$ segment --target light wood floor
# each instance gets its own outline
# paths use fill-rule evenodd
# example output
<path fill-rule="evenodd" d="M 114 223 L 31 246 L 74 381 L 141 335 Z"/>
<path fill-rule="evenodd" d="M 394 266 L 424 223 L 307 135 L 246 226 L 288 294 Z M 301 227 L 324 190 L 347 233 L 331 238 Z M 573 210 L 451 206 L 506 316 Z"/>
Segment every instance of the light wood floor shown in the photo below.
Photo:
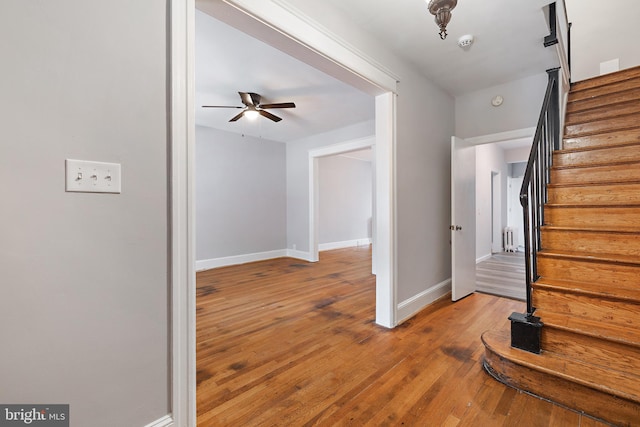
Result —
<path fill-rule="evenodd" d="M 199 426 L 448 426 L 604 426 L 598 422 L 502 385 L 487 375 L 482 368 L 483 348 L 479 337 L 484 330 L 506 326 L 510 312 L 523 310 L 522 302 L 477 293 L 453 304 L 444 298 L 394 330 L 387 330 L 374 324 L 375 279 L 370 273 L 370 251 L 367 247 L 323 252 L 320 262 L 312 264 L 286 258 L 200 272 L 197 278 L 197 405 Z"/>
<path fill-rule="evenodd" d="M 525 268 L 524 253 L 521 252 L 517 253 L 505 252 L 494 254 L 488 259 L 481 262 L 476 265 L 476 289 L 481 292 L 523 300 L 525 300 L 526 291 L 525 276 Z"/>

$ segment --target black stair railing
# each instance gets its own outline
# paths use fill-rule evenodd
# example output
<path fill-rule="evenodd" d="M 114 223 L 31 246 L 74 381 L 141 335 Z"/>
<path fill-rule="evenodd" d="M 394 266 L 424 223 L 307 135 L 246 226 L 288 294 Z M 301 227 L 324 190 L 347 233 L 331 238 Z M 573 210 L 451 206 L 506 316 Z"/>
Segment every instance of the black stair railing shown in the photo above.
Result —
<path fill-rule="evenodd" d="M 541 231 L 544 224 L 544 206 L 548 199 L 548 185 L 550 181 L 553 152 L 560 148 L 561 131 L 560 78 L 560 68 L 547 70 L 548 83 L 519 197 L 523 208 L 524 222 L 526 307 L 526 313 L 513 313 L 509 318 L 511 322 L 511 346 L 534 353 L 541 353 L 541 329 L 543 325 L 539 317 L 534 315 L 536 309 L 532 301 L 532 284 L 539 279 L 537 260 L 541 245 Z M 553 3 L 549 5 L 549 16 L 550 34 L 544 40 L 544 47 L 557 45 L 562 40 L 567 43 L 566 50 L 558 49 L 561 54 L 560 62 L 565 66 L 565 78 L 570 79 L 570 36 L 571 24 L 566 21 L 566 5 L 563 0 L 559 5 Z M 562 23 L 567 32 L 563 37 L 559 37 L 557 6 L 561 8 L 561 14 L 565 19 Z"/>
<path fill-rule="evenodd" d="M 544 205 L 548 199 L 547 185 L 550 181 L 553 151 L 559 149 L 560 143 L 559 68 L 548 70 L 548 83 L 543 103 L 526 168 L 520 193 L 520 202 L 523 208 L 524 222 L 525 270 L 526 302 L 526 313 L 513 313 L 509 318 L 511 322 L 511 346 L 535 353 L 540 353 L 540 339 L 542 323 L 538 317 L 534 316 L 535 309 L 532 302 L 532 285 L 539 277 L 537 269 L 537 255 L 541 247 L 541 230 L 544 223 Z"/>

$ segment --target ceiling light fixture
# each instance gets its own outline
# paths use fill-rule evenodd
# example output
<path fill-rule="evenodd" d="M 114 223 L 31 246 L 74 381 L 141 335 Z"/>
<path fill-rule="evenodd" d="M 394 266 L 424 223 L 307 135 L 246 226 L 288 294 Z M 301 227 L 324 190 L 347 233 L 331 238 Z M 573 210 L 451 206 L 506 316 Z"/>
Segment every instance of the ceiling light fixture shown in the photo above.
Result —
<path fill-rule="evenodd" d="M 440 37 L 443 41 L 447 36 L 446 27 L 449 22 L 451 18 L 451 11 L 455 8 L 457 4 L 457 0 L 427 0 L 429 12 L 435 16 L 435 21 L 440 29 Z"/>
<path fill-rule="evenodd" d="M 250 120 L 254 120 L 259 116 L 259 112 L 254 108 L 248 108 L 243 112 L 243 116 Z"/>

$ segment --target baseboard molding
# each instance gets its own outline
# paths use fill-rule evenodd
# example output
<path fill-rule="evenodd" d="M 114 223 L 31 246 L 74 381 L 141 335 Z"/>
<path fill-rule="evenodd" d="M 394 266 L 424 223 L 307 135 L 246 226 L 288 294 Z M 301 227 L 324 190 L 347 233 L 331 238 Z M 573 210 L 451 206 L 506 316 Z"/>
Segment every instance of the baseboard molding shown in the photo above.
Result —
<path fill-rule="evenodd" d="M 476 259 L 476 264 L 477 264 L 483 261 L 490 259 L 492 256 L 492 254 L 488 254 Z"/>
<path fill-rule="evenodd" d="M 398 304 L 397 313 L 398 324 L 399 324 L 413 316 L 438 299 L 444 296 L 451 291 L 451 277 L 410 298 Z"/>
<path fill-rule="evenodd" d="M 309 262 L 313 262 L 312 255 L 308 252 L 306 252 L 289 249 L 283 249 L 264 252 L 247 254 L 196 261 L 196 271 L 202 271 L 227 266 L 236 265 L 253 262 L 285 257 L 289 257 L 304 260 Z"/>
<path fill-rule="evenodd" d="M 151 423 L 146 425 L 145 427 L 170 427 L 174 425 L 174 420 L 172 416 L 173 415 L 167 415 Z"/>
<path fill-rule="evenodd" d="M 337 249 L 352 247 L 363 246 L 371 244 L 371 238 L 364 238 L 362 239 L 357 239 L 345 241 L 338 242 L 324 243 L 318 245 L 319 251 L 323 251 Z"/>
<path fill-rule="evenodd" d="M 286 251 L 287 257 L 295 258 L 298 259 L 310 262 L 314 262 L 317 260 L 314 260 L 311 253 L 309 252 L 300 251 L 291 249 L 287 249 Z"/>
<path fill-rule="evenodd" d="M 196 271 L 201 271 L 226 266 L 242 264 L 251 262 L 260 261 L 288 256 L 288 250 L 284 249 L 280 250 L 275 250 L 271 251 L 247 254 L 203 260 L 196 261 Z"/>

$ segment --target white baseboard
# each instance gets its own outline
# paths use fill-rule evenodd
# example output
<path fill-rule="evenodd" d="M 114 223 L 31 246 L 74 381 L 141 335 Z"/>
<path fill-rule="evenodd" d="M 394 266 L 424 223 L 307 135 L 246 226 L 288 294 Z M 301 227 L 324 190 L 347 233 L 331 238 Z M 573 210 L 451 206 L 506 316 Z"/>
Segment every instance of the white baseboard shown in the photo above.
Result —
<path fill-rule="evenodd" d="M 345 241 L 338 242 L 324 243 L 318 245 L 319 251 L 323 251 L 337 249 L 352 247 L 362 246 L 371 244 L 371 238 L 364 238 L 362 239 L 357 239 Z"/>
<path fill-rule="evenodd" d="M 284 257 L 289 257 L 303 260 L 313 262 L 310 252 L 306 252 L 289 249 L 283 249 L 264 252 L 239 255 L 235 256 L 225 257 L 196 261 L 196 271 L 201 271 L 221 267 L 235 265 Z"/>
<path fill-rule="evenodd" d="M 201 271 L 226 266 L 242 264 L 252 262 L 265 260 L 289 256 L 286 249 L 276 250 L 264 252 L 247 254 L 225 257 L 196 261 L 196 271 Z"/>
<path fill-rule="evenodd" d="M 444 296 L 451 291 L 451 277 L 410 298 L 398 304 L 397 314 L 398 324 L 399 324 L 413 316 L 426 307 L 438 299 Z"/>
<path fill-rule="evenodd" d="M 293 258 L 299 259 L 310 262 L 314 262 L 313 258 L 310 252 L 307 252 L 290 249 L 286 249 L 286 256 Z"/>
<path fill-rule="evenodd" d="M 171 415 L 167 415 L 151 423 L 146 425 L 145 427 L 168 427 L 173 426 L 174 422 L 173 418 Z"/>
<path fill-rule="evenodd" d="M 477 264 L 483 261 L 490 259 L 492 256 L 492 254 L 488 254 L 476 259 L 476 264 Z"/>

